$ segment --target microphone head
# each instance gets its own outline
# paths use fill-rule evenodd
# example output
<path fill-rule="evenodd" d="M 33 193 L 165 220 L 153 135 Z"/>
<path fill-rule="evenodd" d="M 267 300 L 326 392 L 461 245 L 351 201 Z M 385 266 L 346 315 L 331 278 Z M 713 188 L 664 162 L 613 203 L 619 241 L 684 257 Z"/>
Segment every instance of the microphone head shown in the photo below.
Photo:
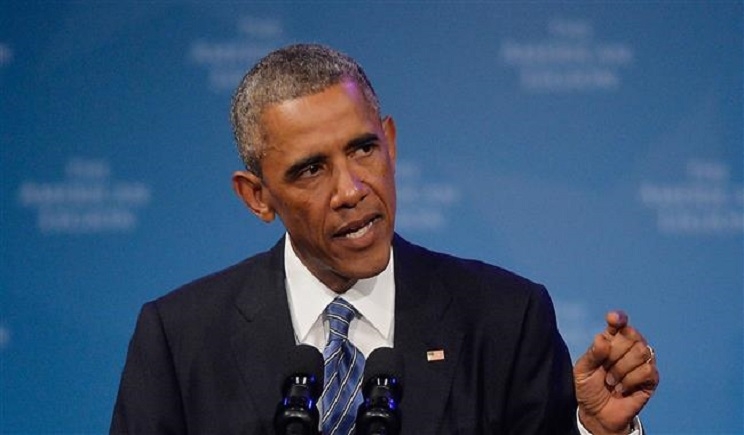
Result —
<path fill-rule="evenodd" d="M 401 421 L 401 412 L 399 405 L 403 391 L 402 381 L 403 375 L 403 358 L 393 348 L 383 347 L 374 350 L 366 360 L 364 372 L 364 385 L 363 390 L 364 400 L 357 410 L 356 427 L 356 433 L 360 435 L 382 434 L 395 435 L 399 434 L 402 426 Z"/>
<path fill-rule="evenodd" d="M 306 374 L 323 375 L 324 364 L 323 357 L 319 350 L 312 346 L 305 344 L 299 344 L 288 354 L 288 365 L 289 371 L 285 374 L 289 376 L 300 373 Z"/>
<path fill-rule="evenodd" d="M 365 363 L 364 374 L 364 388 L 363 393 L 365 397 L 368 397 L 374 387 L 381 386 L 380 382 L 384 383 L 386 387 L 393 391 L 399 401 L 402 396 L 403 392 L 404 365 L 402 356 L 392 348 L 388 347 L 381 347 L 372 351 Z"/>
<path fill-rule="evenodd" d="M 321 395 L 324 381 L 324 362 L 322 354 L 315 347 L 305 344 L 301 344 L 296 346 L 288 356 L 288 369 L 284 377 L 287 381 L 285 384 L 297 381 L 310 387 L 312 396 L 316 400 Z M 305 381 L 296 379 L 304 377 L 308 378 Z M 288 385 L 285 385 L 282 392 L 286 393 L 285 389 Z"/>
<path fill-rule="evenodd" d="M 316 348 L 306 345 L 297 345 L 288 356 L 288 370 L 281 390 L 282 398 L 277 406 L 274 418 L 274 428 L 276 434 L 316 434 L 319 420 L 319 413 L 317 407 L 318 398 L 322 394 L 323 382 L 323 357 Z"/>

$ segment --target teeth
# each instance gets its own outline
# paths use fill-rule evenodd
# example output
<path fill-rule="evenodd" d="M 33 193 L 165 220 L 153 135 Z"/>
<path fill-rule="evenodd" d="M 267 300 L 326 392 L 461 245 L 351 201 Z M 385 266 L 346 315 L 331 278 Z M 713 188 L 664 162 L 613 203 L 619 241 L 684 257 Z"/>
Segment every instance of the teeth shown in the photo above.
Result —
<path fill-rule="evenodd" d="M 344 238 L 355 239 L 359 238 L 363 236 L 368 232 L 372 225 L 372 224 L 371 220 L 369 223 L 355 231 L 346 234 Z"/>

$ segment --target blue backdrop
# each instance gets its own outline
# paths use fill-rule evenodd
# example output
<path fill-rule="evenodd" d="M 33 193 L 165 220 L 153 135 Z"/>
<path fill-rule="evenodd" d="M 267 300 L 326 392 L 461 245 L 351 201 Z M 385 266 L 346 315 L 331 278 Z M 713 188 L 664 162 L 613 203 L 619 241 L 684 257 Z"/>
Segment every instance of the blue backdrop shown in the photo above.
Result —
<path fill-rule="evenodd" d="M 278 224 L 266 226 L 249 214 L 231 192 L 229 176 L 239 165 L 228 122 L 229 96 L 244 72 L 262 55 L 289 42 L 323 42 L 350 53 L 365 66 L 381 98 L 383 111 L 396 117 L 399 135 L 399 233 L 437 250 L 493 262 L 548 285 L 556 304 L 561 330 L 576 358 L 602 326 L 604 311 L 622 306 L 656 348 L 663 383 L 642 417 L 649 430 L 658 434 L 744 433 L 743 369 L 744 215 L 742 112 L 742 1 L 694 2 L 481 2 L 267 3 L 155 1 L 143 2 L 5 2 L 0 3 L 0 124 L 2 192 L 0 303 L 0 433 L 105 433 L 139 305 L 188 281 L 269 247 L 283 232 Z"/>

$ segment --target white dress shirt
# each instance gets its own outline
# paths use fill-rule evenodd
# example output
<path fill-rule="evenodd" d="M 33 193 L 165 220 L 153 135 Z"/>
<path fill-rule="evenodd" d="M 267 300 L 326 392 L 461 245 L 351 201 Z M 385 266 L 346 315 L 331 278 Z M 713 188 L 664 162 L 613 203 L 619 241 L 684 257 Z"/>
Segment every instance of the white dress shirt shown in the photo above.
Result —
<path fill-rule="evenodd" d="M 343 298 L 355 308 L 360 316 L 350 323 L 348 338 L 366 357 L 377 347 L 393 347 L 395 299 L 394 266 L 391 248 L 391 257 L 386 269 L 374 277 L 360 280 L 343 294 Z M 323 312 L 328 304 L 339 295 L 331 290 L 316 278 L 302 263 L 291 246 L 291 240 L 287 233 L 284 253 L 287 296 L 296 342 L 316 347 L 322 353 L 326 345 L 329 332 L 328 322 L 323 320 Z"/>
<path fill-rule="evenodd" d="M 372 351 L 379 347 L 393 347 L 395 299 L 394 263 L 392 248 L 390 260 L 386 268 L 375 277 L 360 280 L 342 295 L 356 309 L 360 316 L 350 323 L 348 338 L 367 358 Z M 339 295 L 331 290 L 314 276 L 304 265 L 294 251 L 289 234 L 287 232 L 284 251 L 286 290 L 296 343 L 314 346 L 322 353 L 326 345 L 329 333 L 328 322 L 323 320 L 323 312 L 328 304 Z M 637 416 L 634 420 L 634 430 L 628 435 L 642 435 L 640 421 Z M 579 421 L 577 409 L 577 422 L 581 435 L 591 435 Z"/>

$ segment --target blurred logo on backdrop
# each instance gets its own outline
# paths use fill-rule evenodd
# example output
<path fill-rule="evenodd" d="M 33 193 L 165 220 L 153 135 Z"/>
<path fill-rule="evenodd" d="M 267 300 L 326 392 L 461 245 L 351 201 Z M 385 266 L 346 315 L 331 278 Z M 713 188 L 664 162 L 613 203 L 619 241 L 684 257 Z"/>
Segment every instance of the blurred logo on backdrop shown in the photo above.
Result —
<path fill-rule="evenodd" d="M 547 23 L 545 37 L 519 40 L 512 37 L 501 41 L 499 55 L 502 62 L 516 70 L 520 88 L 531 93 L 555 93 L 601 91 L 616 91 L 622 83 L 622 69 L 634 61 L 634 52 L 628 45 L 621 42 L 610 42 L 601 40 L 595 33 L 592 23 L 586 20 L 576 19 L 554 18 Z"/>
<path fill-rule="evenodd" d="M 9 346 L 10 342 L 10 331 L 7 327 L 0 325 L 0 351 L 4 350 Z"/>
<path fill-rule="evenodd" d="M 675 182 L 645 182 L 640 186 L 639 195 L 642 203 L 655 211 L 657 228 L 661 233 L 683 235 L 744 234 L 744 186 L 736 184 L 732 181 L 728 165 L 724 161 L 691 159 L 687 162 L 684 178 Z"/>
<path fill-rule="evenodd" d="M 58 181 L 38 180 L 25 180 L 18 189 L 18 201 L 20 205 L 36 211 L 36 226 L 41 234 L 71 234 L 132 232 L 138 225 L 138 214 L 151 200 L 151 190 L 149 186 L 139 181 L 121 181 L 114 178 L 109 162 L 105 159 L 95 159 L 79 157 L 71 157 L 64 166 L 64 178 Z"/>
<path fill-rule="evenodd" d="M 418 165 L 409 161 L 399 161 L 396 165 L 397 191 L 397 200 L 396 227 L 401 230 L 419 232 L 436 232 L 446 228 L 448 221 L 448 210 L 451 210 L 453 205 L 459 201 L 460 195 L 456 186 L 445 181 L 429 182 L 422 175 Z"/>
<path fill-rule="evenodd" d="M 600 331 L 603 327 L 602 323 L 596 323 L 596 316 L 592 315 L 586 302 L 566 299 L 554 298 L 554 303 L 558 325 L 561 334 L 569 349 L 571 355 L 575 360 L 585 352 L 587 344 L 592 342 L 594 331 Z"/>
<path fill-rule="evenodd" d="M 10 64 L 13 59 L 13 51 L 9 45 L 5 43 L 0 42 L 0 68 Z"/>
<path fill-rule="evenodd" d="M 191 44 L 189 58 L 194 62 L 206 68 L 208 72 L 208 83 L 210 88 L 217 92 L 232 92 L 250 67 L 266 54 L 282 45 L 284 38 L 282 23 L 275 19 L 246 16 L 239 19 L 237 23 L 238 34 L 232 39 L 218 41 L 205 39 L 198 39 Z"/>

